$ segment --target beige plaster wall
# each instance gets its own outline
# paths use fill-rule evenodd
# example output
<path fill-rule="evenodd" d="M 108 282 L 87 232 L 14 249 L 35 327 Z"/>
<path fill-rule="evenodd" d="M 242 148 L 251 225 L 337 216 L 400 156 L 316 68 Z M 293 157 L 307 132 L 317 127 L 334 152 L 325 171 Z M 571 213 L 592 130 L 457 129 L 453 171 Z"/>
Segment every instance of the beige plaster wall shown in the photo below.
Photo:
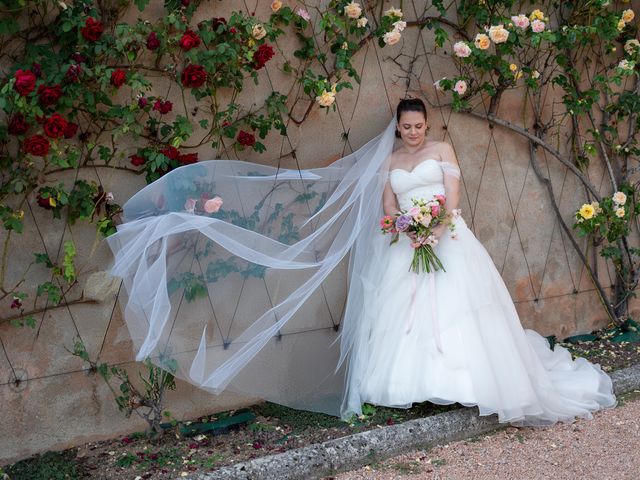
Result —
<path fill-rule="evenodd" d="M 111 258 L 105 243 L 96 238 L 94 227 L 78 224 L 62 231 L 34 201 L 26 211 L 24 235 L 12 238 L 7 284 L 19 279 L 35 252 L 47 251 L 53 259 L 61 258 L 61 242 L 72 237 L 78 247 L 79 284 L 67 297 L 78 302 L 53 308 L 41 302 L 35 330 L 0 324 L 0 464 L 51 449 L 61 449 L 91 440 L 109 438 L 144 428 L 144 422 L 136 418 L 126 419 L 118 410 L 102 379 L 86 371 L 86 365 L 68 353 L 77 337 L 83 340 L 92 358 L 128 367 L 135 373 L 134 351 L 119 308 L 117 284 L 86 284 L 91 275 L 108 269 Z M 443 108 L 431 108 L 429 138 L 449 141 L 455 148 L 463 173 L 463 198 L 461 204 L 465 219 L 494 260 L 515 302 L 523 324 L 545 335 L 556 334 L 560 337 L 587 332 L 604 324 L 606 318 L 582 265 L 558 226 L 544 189 L 529 166 L 527 142 L 502 128 L 489 129 L 484 121 Z M 303 124 L 288 123 L 288 140 L 272 134 L 267 140 L 267 152 L 262 155 L 213 149 L 206 145 L 199 150 L 200 158 L 236 158 L 293 168 L 323 165 L 359 147 L 387 125 L 398 100 L 408 95 L 421 97 L 435 105 L 449 101 L 435 92 L 431 84 L 441 77 L 454 74 L 449 56 L 441 51 L 435 54 L 430 30 L 407 29 L 400 44 L 385 50 L 370 42 L 356 55 L 355 64 L 362 77 L 362 84 L 338 94 L 338 111 L 326 113 L 315 108 Z M 167 408 L 177 418 L 186 418 L 245 405 L 254 401 L 231 394 L 214 396 L 179 381 L 177 390 L 170 393 Z M 553 159 L 540 152 L 538 157 L 549 173 L 565 219 L 570 220 L 576 206 L 583 202 L 583 194 L 576 181 Z M 260 85 L 256 87 L 249 81 L 240 101 L 260 104 L 272 87 L 285 94 L 295 89 L 294 80 L 280 71 L 284 58 L 279 54 L 260 74 Z M 144 185 L 143 178 L 111 168 L 82 171 L 81 176 L 101 182 L 121 204 Z M 331 298 L 330 307 L 310 307 L 313 313 L 304 317 L 305 326 L 326 325 L 327 308 L 337 317 L 344 302 L 346 262 L 325 286 Z M 527 122 L 521 89 L 506 94 L 499 115 L 520 124 Z M 245 2 L 211 1 L 201 11 L 202 16 L 225 16 L 232 8 L 244 8 Z M 25 286 L 31 295 L 47 273 L 39 266 L 32 266 L 26 277 Z M 607 183 L 601 181 L 603 172 L 594 168 L 589 175 L 606 193 Z M 295 117 L 306 107 L 308 100 L 290 100 Z M 253 2 L 259 5 L 256 16 L 266 18 L 269 2 Z M 101 293 L 102 301 L 89 301 L 88 288 Z M 135 146 L 119 145 L 124 162 Z M 549 107 L 559 94 L 550 89 L 546 96 Z M 71 175 L 61 175 L 55 181 L 71 181 Z M 417 15 L 409 8 L 405 11 L 410 21 Z M 562 149 L 566 138 L 561 134 L 557 145 Z M 155 14 L 161 14 L 161 6 L 154 4 Z M 298 163 L 290 155 L 294 149 Z"/>

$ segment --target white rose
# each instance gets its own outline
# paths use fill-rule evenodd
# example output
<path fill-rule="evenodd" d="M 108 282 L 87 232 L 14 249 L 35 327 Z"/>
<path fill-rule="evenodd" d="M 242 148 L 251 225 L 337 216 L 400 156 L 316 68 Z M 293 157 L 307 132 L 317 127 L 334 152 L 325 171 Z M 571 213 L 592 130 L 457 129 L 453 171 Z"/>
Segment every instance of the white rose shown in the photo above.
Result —
<path fill-rule="evenodd" d="M 406 23 L 405 21 L 397 21 L 393 23 L 394 30 L 401 32 L 405 29 L 407 24 Z"/>
<path fill-rule="evenodd" d="M 441 78 L 443 79 L 438 80 L 433 84 L 437 91 L 442 92 L 444 92 L 444 90 L 440 83 L 441 81 L 446 79 L 446 77 Z"/>
<path fill-rule="evenodd" d="M 401 18 L 403 17 L 403 14 L 401 10 L 393 7 L 391 7 L 386 11 L 384 12 L 384 16 L 395 16 Z"/>
<path fill-rule="evenodd" d="M 468 46 L 466 42 L 460 41 L 454 44 L 453 48 L 454 52 L 458 57 L 465 58 L 470 56 L 472 52 L 470 47 Z"/>
<path fill-rule="evenodd" d="M 388 45 L 393 45 L 397 43 L 398 43 L 401 38 L 401 34 L 398 30 L 393 30 L 393 31 L 385 33 L 383 37 L 383 41 Z"/>
<path fill-rule="evenodd" d="M 366 17 L 362 17 L 357 19 L 357 27 L 359 28 L 363 28 L 368 24 L 368 20 Z"/>
<path fill-rule="evenodd" d="M 262 24 L 257 24 L 252 27 L 252 37 L 257 40 L 259 40 L 265 37 L 267 33 L 266 30 Z"/>
<path fill-rule="evenodd" d="M 352 19 L 356 19 L 360 17 L 362 10 L 361 6 L 356 2 L 351 2 L 344 7 L 344 14 L 348 17 Z"/>
<path fill-rule="evenodd" d="M 617 190 L 612 197 L 613 201 L 618 205 L 623 205 L 626 203 L 627 197 L 623 192 L 618 191 Z"/>
<path fill-rule="evenodd" d="M 626 41 L 624 48 L 625 52 L 629 55 L 634 55 L 640 48 L 640 42 L 636 39 L 631 39 Z"/>

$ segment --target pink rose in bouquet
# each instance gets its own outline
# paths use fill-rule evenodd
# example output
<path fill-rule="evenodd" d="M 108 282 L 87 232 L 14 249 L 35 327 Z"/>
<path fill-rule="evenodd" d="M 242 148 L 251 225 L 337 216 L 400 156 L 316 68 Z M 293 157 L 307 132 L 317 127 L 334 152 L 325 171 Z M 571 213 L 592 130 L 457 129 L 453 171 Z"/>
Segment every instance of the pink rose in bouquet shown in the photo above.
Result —
<path fill-rule="evenodd" d="M 394 216 L 386 216 L 381 219 L 380 224 L 383 233 L 395 234 L 392 243 L 397 241 L 400 234 L 405 234 L 411 241 L 410 245 L 414 250 L 414 255 L 409 269 L 417 273 L 424 272 L 429 273 L 445 269 L 433 249 L 439 241 L 434 232 L 435 228 L 444 224 L 452 233 L 452 238 L 456 238 L 453 232 L 455 228 L 452 218 L 459 216 L 458 208 L 451 215 L 447 212 L 444 206 L 446 199 L 443 195 L 436 195 L 432 200 L 412 199 L 414 206 L 405 211 L 400 211 Z"/>

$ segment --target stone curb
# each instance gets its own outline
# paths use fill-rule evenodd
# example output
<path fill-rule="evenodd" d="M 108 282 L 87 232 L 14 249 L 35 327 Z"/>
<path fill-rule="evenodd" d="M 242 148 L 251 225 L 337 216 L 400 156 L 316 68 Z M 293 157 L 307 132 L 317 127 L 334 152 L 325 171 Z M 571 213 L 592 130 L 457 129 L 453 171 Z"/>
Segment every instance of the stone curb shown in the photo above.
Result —
<path fill-rule="evenodd" d="M 475 408 L 464 408 L 424 418 L 416 419 L 399 424 L 375 429 L 274 455 L 267 456 L 225 467 L 210 473 L 202 473 L 187 477 L 192 480 L 304 480 L 317 479 L 360 467 L 375 460 L 382 460 L 418 448 L 430 448 L 437 445 L 480 435 L 507 426 L 498 424 L 496 415 L 480 417 Z M 640 364 L 610 374 L 616 395 L 640 389 Z"/>

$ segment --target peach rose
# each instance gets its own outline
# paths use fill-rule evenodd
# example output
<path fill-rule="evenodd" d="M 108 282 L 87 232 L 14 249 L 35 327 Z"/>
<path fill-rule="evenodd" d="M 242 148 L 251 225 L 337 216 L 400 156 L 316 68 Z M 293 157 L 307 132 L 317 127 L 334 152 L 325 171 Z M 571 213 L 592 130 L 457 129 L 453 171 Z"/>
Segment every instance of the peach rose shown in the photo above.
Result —
<path fill-rule="evenodd" d="M 252 37 L 257 40 L 259 40 L 265 37 L 267 33 L 266 30 L 262 24 L 257 24 L 253 26 L 252 31 Z"/>
<path fill-rule="evenodd" d="M 490 45 L 490 41 L 489 37 L 485 34 L 481 33 L 477 34 L 474 40 L 474 43 L 476 47 L 482 50 L 484 50 L 488 49 Z"/>
<path fill-rule="evenodd" d="M 505 29 L 502 24 L 490 27 L 488 34 L 491 40 L 497 44 L 506 42 L 508 38 L 509 34 L 508 30 Z"/>
<path fill-rule="evenodd" d="M 271 4 L 271 9 L 273 13 L 275 13 L 280 10 L 280 9 L 282 6 L 282 2 L 279 0 L 274 0 Z"/>
<path fill-rule="evenodd" d="M 217 196 L 213 198 L 208 200 L 204 203 L 204 211 L 207 213 L 217 213 L 223 204 L 223 201 L 221 197 Z"/>
<path fill-rule="evenodd" d="M 348 17 L 352 19 L 356 19 L 360 17 L 362 10 L 361 6 L 356 2 L 351 2 L 344 7 L 344 14 Z"/>

